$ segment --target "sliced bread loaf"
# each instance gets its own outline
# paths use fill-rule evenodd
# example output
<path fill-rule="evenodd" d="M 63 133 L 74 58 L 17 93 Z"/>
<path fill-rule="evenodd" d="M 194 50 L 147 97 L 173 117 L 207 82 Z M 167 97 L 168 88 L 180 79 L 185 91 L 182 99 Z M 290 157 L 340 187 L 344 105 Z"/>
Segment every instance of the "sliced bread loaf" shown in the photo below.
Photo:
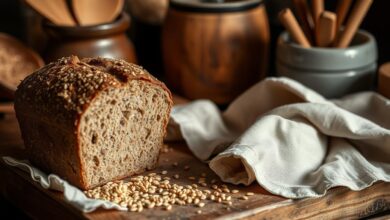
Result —
<path fill-rule="evenodd" d="M 46 66 L 24 79 L 16 91 L 15 109 L 29 158 L 32 163 L 47 172 L 51 172 L 59 175 L 75 185 L 83 189 L 88 189 L 101 184 L 151 169 L 156 165 L 168 121 L 172 103 L 171 94 L 164 84 L 160 82 L 139 66 L 122 61 L 104 58 L 89 58 L 80 60 L 74 56 L 61 59 Z"/>

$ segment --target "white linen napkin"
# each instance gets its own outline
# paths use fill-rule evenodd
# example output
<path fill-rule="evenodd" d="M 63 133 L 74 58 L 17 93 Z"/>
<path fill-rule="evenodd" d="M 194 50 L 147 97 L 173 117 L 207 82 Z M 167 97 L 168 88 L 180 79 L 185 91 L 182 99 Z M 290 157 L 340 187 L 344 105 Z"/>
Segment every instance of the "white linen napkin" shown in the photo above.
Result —
<path fill-rule="evenodd" d="M 168 131 L 168 139 L 172 140 L 184 138 L 193 154 L 201 160 L 208 161 L 211 169 L 225 182 L 248 185 L 255 181 L 271 193 L 289 198 L 317 197 L 324 195 L 329 188 L 337 186 L 345 186 L 353 190 L 361 190 L 380 180 L 390 182 L 390 101 L 376 93 L 368 92 L 351 95 L 339 100 L 327 100 L 315 92 L 292 80 L 285 78 L 268 78 L 252 87 L 234 101 L 223 113 L 211 101 L 199 100 L 173 109 Z"/>
<path fill-rule="evenodd" d="M 79 210 L 87 213 L 92 212 L 99 208 L 108 209 L 114 209 L 123 211 L 127 211 L 126 207 L 119 206 L 118 204 L 107 201 L 88 198 L 80 189 L 71 185 L 67 182 L 56 175 L 52 174 L 48 175 L 36 168 L 32 166 L 26 161 L 20 161 L 8 156 L 3 158 L 4 162 L 11 166 L 17 167 L 29 173 L 33 181 L 40 183 L 41 186 L 46 189 L 51 189 L 56 191 L 63 192 L 64 197 L 66 201 L 75 207 Z"/>

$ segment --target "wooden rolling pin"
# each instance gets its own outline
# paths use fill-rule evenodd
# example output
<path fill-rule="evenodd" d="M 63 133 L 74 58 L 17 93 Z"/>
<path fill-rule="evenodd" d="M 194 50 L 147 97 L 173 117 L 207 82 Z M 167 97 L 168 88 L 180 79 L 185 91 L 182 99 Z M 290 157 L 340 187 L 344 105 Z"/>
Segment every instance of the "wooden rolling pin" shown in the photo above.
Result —
<path fill-rule="evenodd" d="M 378 92 L 384 96 L 390 99 L 390 62 L 388 62 L 386 63 L 381 65 L 379 69 L 378 84 Z"/>

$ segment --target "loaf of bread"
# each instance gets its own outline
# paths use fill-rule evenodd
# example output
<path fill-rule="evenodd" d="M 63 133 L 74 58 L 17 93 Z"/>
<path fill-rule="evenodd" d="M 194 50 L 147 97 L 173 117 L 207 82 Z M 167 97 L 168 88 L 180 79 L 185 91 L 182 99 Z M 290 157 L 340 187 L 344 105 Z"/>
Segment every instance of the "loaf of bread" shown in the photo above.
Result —
<path fill-rule="evenodd" d="M 107 182 L 123 178 L 155 167 L 158 159 L 169 117 L 172 101 L 171 93 L 164 84 L 156 79 L 139 66 L 124 61 L 105 58 L 86 58 L 81 60 L 77 57 L 71 56 L 51 63 L 25 78 L 18 87 L 15 97 L 15 109 L 30 162 L 45 171 L 56 174 L 82 189 L 89 189 Z"/>

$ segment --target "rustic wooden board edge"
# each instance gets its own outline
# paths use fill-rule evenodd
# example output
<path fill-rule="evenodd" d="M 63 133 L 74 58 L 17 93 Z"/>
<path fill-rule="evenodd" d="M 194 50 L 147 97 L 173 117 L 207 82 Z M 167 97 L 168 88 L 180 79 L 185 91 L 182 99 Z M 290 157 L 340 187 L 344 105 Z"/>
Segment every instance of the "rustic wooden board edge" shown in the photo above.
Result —
<path fill-rule="evenodd" d="M 237 214 L 225 216 L 229 219 L 240 219 L 244 218 L 249 220 L 262 218 L 263 219 L 320 219 L 324 220 L 329 219 L 354 219 L 363 218 L 390 210 L 390 183 L 383 182 L 379 182 L 357 193 L 344 187 L 332 189 L 332 194 L 328 193 L 323 197 L 313 199 L 311 198 L 293 201 L 289 200 L 270 205 L 267 207 L 261 207 L 257 210 L 250 210 Z M 278 206 L 278 213 L 276 216 L 274 210 L 274 206 Z M 346 201 L 343 203 L 334 203 L 335 200 Z M 367 197 L 363 200 L 361 198 L 363 197 Z M 317 207 L 323 207 L 320 209 Z M 284 213 L 281 216 L 280 213 Z"/>
<path fill-rule="evenodd" d="M 68 203 L 64 201 L 62 193 L 45 189 L 37 183 L 32 180 L 26 173 L 18 168 L 8 166 L 0 157 L 0 175 L 3 179 L 0 183 L 0 194 L 9 202 L 22 210 L 30 217 L 34 219 L 87 219 L 82 213 Z M 63 212 L 64 207 L 69 212 Z M 23 196 L 16 196 L 19 194 L 23 194 Z M 31 187 L 32 184 L 35 187 Z M 38 204 L 37 201 L 41 201 Z"/>

